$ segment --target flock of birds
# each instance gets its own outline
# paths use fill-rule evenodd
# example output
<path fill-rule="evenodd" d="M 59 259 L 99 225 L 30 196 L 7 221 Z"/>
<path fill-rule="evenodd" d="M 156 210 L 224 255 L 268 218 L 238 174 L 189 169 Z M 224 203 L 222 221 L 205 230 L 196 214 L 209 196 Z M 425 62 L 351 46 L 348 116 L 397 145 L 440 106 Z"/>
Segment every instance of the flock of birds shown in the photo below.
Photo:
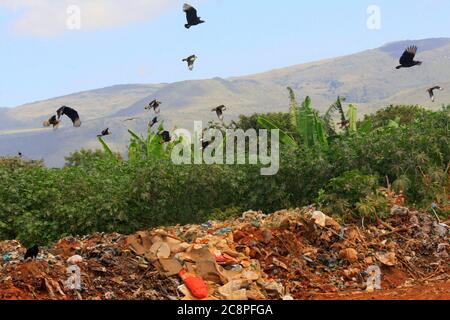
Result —
<path fill-rule="evenodd" d="M 81 121 L 78 113 L 76 110 L 66 106 L 63 106 L 56 111 L 56 115 L 51 116 L 48 120 L 43 123 L 44 127 L 48 127 L 52 126 L 55 130 L 61 125 L 61 117 L 64 115 L 68 117 L 72 122 L 74 127 L 81 127 Z M 396 67 L 396 69 L 409 68 L 422 65 L 422 61 L 414 61 L 418 48 L 415 46 L 409 46 L 404 52 L 400 59 L 400 65 Z M 183 10 L 186 14 L 187 23 L 184 28 L 189 29 L 194 26 L 205 23 L 197 14 L 197 10 L 189 4 L 184 4 Z M 145 110 L 153 110 L 156 115 L 160 114 L 162 102 L 158 100 L 152 100 L 145 108 Z M 29 248 L 24 256 L 25 260 L 29 258 L 35 259 L 39 252 L 39 247 L 35 244 L 33 247 Z M 222 105 L 212 109 L 211 111 L 216 113 L 219 120 L 223 122 L 224 116 L 224 111 L 226 111 L 226 106 Z M 189 70 L 193 70 L 194 64 L 197 59 L 197 55 L 192 55 L 182 60 L 182 61 L 187 63 Z M 169 131 L 163 131 L 158 133 L 162 139 L 162 143 L 167 143 L 173 141 Z M 440 90 L 444 90 L 439 86 L 433 86 L 427 90 L 431 100 L 435 102 L 435 91 Z M 155 116 L 147 125 L 151 128 L 158 123 L 158 116 Z M 107 128 L 98 135 L 100 137 L 111 135 L 111 129 Z M 202 140 L 202 148 L 205 149 L 211 142 Z M 123 121 L 132 121 L 140 118 L 127 118 Z M 19 151 L 19 156 L 22 157 L 22 155 Z"/>
<path fill-rule="evenodd" d="M 48 127 L 52 126 L 55 130 L 61 125 L 61 117 L 64 115 L 71 119 L 74 127 L 81 127 L 81 121 L 77 111 L 67 106 L 64 106 L 57 110 L 56 115 L 51 116 L 48 120 L 43 123 L 44 127 Z M 409 68 L 422 65 L 422 62 L 414 60 L 418 49 L 416 46 L 409 46 L 404 52 L 400 59 L 400 65 L 396 67 L 396 69 Z M 198 15 L 195 8 L 188 4 L 183 4 L 183 10 L 186 15 L 187 23 L 184 28 L 189 29 L 194 26 L 205 23 Z M 153 100 L 145 108 L 145 110 L 153 110 L 158 115 L 160 114 L 161 106 L 162 102 L 158 100 Z M 192 71 L 194 68 L 194 64 L 198 57 L 194 54 L 182 60 L 182 61 L 187 63 L 188 69 Z M 215 112 L 219 120 L 223 122 L 224 116 L 224 111 L 226 111 L 226 106 L 221 105 L 211 110 Z M 434 86 L 426 90 L 428 93 L 432 102 L 435 102 L 435 91 L 439 90 L 443 90 L 443 88 L 439 86 Z M 162 137 L 162 143 L 167 143 L 172 141 L 169 131 L 163 131 L 158 134 Z M 112 133 L 108 127 L 97 136 L 102 137 L 111 135 Z M 147 125 L 151 128 L 158 123 L 158 116 L 155 116 Z M 141 118 L 135 117 L 126 119 L 125 118 L 124 122 L 136 120 Z"/>
<path fill-rule="evenodd" d="M 418 50 L 417 46 L 409 46 L 404 52 L 399 61 L 400 65 L 395 68 L 398 70 L 402 68 L 409 68 L 422 65 L 423 62 L 414 60 Z M 442 92 L 443 88 L 439 86 L 434 86 L 432 87 L 427 89 L 427 91 L 429 95 L 432 102 L 435 102 L 435 94 L 434 92 L 438 90 Z"/>
<path fill-rule="evenodd" d="M 74 109 L 66 106 L 64 106 L 57 110 L 56 115 L 52 115 L 48 120 L 43 123 L 44 128 L 52 126 L 54 130 L 58 129 L 61 123 L 61 117 L 64 115 L 68 117 L 72 122 L 74 127 L 81 127 L 81 121 L 78 112 Z M 185 24 L 185 29 L 190 29 L 192 27 L 206 22 L 199 17 L 195 8 L 188 4 L 183 4 L 183 10 L 186 14 L 187 24 Z M 153 110 L 159 116 L 162 102 L 158 100 L 152 100 L 145 108 L 145 110 Z M 182 61 L 187 63 L 188 69 L 192 71 L 194 68 L 194 64 L 198 57 L 194 54 L 182 60 Z M 221 105 L 211 110 L 215 112 L 219 120 L 223 122 L 224 116 L 224 111 L 226 111 L 226 106 Z M 172 141 L 169 131 L 163 131 L 158 133 L 162 138 L 162 143 L 167 143 Z M 112 133 L 109 128 L 105 128 L 97 137 L 102 137 L 111 135 Z M 158 123 L 158 116 L 156 116 L 147 124 L 151 128 Z M 133 121 L 139 119 L 138 117 L 133 117 L 124 120 L 124 122 Z"/>

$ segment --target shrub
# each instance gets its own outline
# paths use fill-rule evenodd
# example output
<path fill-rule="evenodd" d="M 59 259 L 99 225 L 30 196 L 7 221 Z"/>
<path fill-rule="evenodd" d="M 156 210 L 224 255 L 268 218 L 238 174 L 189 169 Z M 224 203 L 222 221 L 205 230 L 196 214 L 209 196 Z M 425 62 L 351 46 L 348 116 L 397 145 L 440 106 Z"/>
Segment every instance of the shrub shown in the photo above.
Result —
<path fill-rule="evenodd" d="M 177 166 L 165 157 L 146 159 L 137 158 L 133 161 L 114 161 L 100 153 L 81 152 L 68 158 L 68 165 L 60 169 L 43 168 L 42 162 L 29 162 L 16 158 L 0 159 L 0 239 L 19 239 L 26 244 L 50 242 L 64 236 L 89 234 L 95 232 L 112 232 L 131 233 L 139 229 L 182 223 L 201 223 L 213 218 L 223 219 L 247 210 L 261 210 L 268 213 L 281 209 L 309 205 L 317 199 L 329 214 L 350 218 L 385 216 L 389 212 L 384 198 L 375 191 L 389 180 L 395 189 L 404 191 L 408 204 L 428 209 L 433 202 L 438 205 L 437 213 L 446 216 L 448 209 L 450 154 L 450 108 L 437 112 L 422 112 L 415 120 L 400 126 L 383 126 L 370 131 L 339 135 L 333 138 L 326 149 L 311 147 L 301 144 L 296 148 L 282 147 L 279 173 L 274 176 L 260 176 L 260 166 L 246 165 L 195 165 Z"/>

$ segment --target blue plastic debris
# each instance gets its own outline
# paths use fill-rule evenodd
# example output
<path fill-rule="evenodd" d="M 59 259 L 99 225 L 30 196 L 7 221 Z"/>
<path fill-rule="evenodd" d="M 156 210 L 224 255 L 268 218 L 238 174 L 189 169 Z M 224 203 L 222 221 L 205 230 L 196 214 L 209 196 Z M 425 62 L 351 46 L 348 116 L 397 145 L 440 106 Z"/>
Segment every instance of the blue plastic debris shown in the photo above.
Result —
<path fill-rule="evenodd" d="M 8 253 L 6 254 L 4 254 L 2 258 L 3 263 L 8 263 L 10 261 L 11 257 L 12 256 Z"/>
<path fill-rule="evenodd" d="M 229 227 L 224 227 L 226 228 L 222 228 L 218 230 L 213 234 L 216 235 L 224 235 L 228 233 L 230 233 L 234 230 L 233 229 Z"/>

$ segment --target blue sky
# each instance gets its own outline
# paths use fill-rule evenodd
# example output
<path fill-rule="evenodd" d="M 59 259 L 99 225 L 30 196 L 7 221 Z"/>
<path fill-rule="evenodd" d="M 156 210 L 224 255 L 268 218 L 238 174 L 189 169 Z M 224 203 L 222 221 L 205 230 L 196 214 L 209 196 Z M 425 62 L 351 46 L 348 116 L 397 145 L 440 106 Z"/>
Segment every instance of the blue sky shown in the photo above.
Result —
<path fill-rule="evenodd" d="M 143 6 L 137 8 L 123 0 L 90 0 L 88 7 L 82 6 L 89 0 L 74 0 L 69 3 L 80 2 L 82 29 L 75 31 L 61 30 L 53 18 L 59 7 L 55 5 L 69 0 L 0 0 L 0 106 L 12 107 L 25 103 L 63 95 L 117 84 L 138 83 L 156 83 L 250 74 L 300 63 L 349 54 L 376 47 L 392 41 L 436 37 L 450 37 L 450 24 L 448 20 L 450 0 L 378 0 L 314 1 L 284 0 L 280 1 L 258 0 L 193 0 L 189 2 L 196 7 L 206 24 L 188 30 L 184 28 L 185 18 L 181 8 L 185 1 L 171 0 L 139 0 Z M 369 30 L 366 25 L 368 17 L 367 8 L 375 3 L 381 10 L 381 30 Z M 193 72 L 188 71 L 181 59 L 194 53 L 200 58 Z M 84 28 L 85 14 L 92 18 Z M 48 7 L 40 8 L 38 3 L 47 3 Z M 109 7 L 102 11 L 103 3 L 107 3 Z"/>

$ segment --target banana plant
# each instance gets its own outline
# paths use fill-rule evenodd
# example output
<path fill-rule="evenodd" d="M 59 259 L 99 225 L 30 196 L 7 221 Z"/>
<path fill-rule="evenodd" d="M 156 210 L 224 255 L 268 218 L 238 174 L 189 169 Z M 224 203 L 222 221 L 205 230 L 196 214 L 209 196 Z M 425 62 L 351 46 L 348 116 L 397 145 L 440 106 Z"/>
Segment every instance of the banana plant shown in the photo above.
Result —
<path fill-rule="evenodd" d="M 104 151 L 112 161 L 116 162 L 118 161 L 117 156 L 113 153 L 111 149 L 101 136 L 98 136 L 97 138 L 99 142 L 100 142 L 103 147 Z"/>
<path fill-rule="evenodd" d="M 162 121 L 156 132 L 152 132 L 151 127 L 148 128 L 147 137 L 141 136 L 129 128 L 128 132 L 130 135 L 130 141 L 128 149 L 128 159 L 132 161 L 154 159 L 169 159 L 174 144 L 179 142 L 181 140 L 171 142 L 168 144 L 164 144 L 160 134 L 164 129 L 164 125 Z M 101 137 L 97 137 L 102 146 L 106 154 L 116 161 L 117 159 L 108 144 Z"/>
<path fill-rule="evenodd" d="M 276 124 L 274 124 L 264 116 L 259 116 L 258 121 L 259 125 L 264 128 L 269 130 L 274 129 L 278 129 L 280 132 L 280 138 L 282 143 L 289 146 L 298 148 L 301 143 L 310 147 L 319 147 L 324 149 L 328 148 L 328 140 L 324 122 L 319 116 L 318 112 L 311 107 L 311 101 L 310 97 L 306 97 L 306 98 L 300 107 L 296 100 L 294 91 L 290 88 L 288 88 L 290 96 L 290 116 L 291 122 L 296 131 L 300 141 L 296 141 L 295 137 L 279 128 Z"/>
<path fill-rule="evenodd" d="M 163 144 L 163 140 L 160 134 L 164 130 L 164 126 L 163 121 L 158 128 L 157 132 L 152 132 L 151 127 L 148 128 L 147 137 L 140 136 L 129 128 L 128 132 L 131 137 L 129 146 L 128 151 L 129 160 L 133 161 L 145 159 L 161 159 L 170 157 L 169 147 L 168 147 Z"/>
<path fill-rule="evenodd" d="M 329 136 L 337 136 L 338 134 L 333 121 L 336 111 L 339 115 L 341 124 L 343 124 L 347 123 L 347 118 L 345 113 L 343 109 L 342 102 L 344 102 L 346 98 L 338 96 L 336 102 L 331 105 L 325 114 L 322 118 L 325 124 L 326 130 Z M 348 129 L 346 125 L 345 128 L 348 133 Z"/>
<path fill-rule="evenodd" d="M 348 114 L 347 112 L 347 117 L 349 122 L 348 131 L 351 133 L 356 133 L 357 131 L 357 109 L 354 105 L 350 104 L 349 107 Z"/>
<path fill-rule="evenodd" d="M 292 137 L 287 133 L 281 129 L 276 125 L 269 120 L 262 116 L 261 115 L 258 119 L 258 124 L 262 127 L 268 130 L 279 130 L 279 135 L 281 143 L 288 146 L 298 148 L 299 145 L 297 143 L 293 137 Z"/>

